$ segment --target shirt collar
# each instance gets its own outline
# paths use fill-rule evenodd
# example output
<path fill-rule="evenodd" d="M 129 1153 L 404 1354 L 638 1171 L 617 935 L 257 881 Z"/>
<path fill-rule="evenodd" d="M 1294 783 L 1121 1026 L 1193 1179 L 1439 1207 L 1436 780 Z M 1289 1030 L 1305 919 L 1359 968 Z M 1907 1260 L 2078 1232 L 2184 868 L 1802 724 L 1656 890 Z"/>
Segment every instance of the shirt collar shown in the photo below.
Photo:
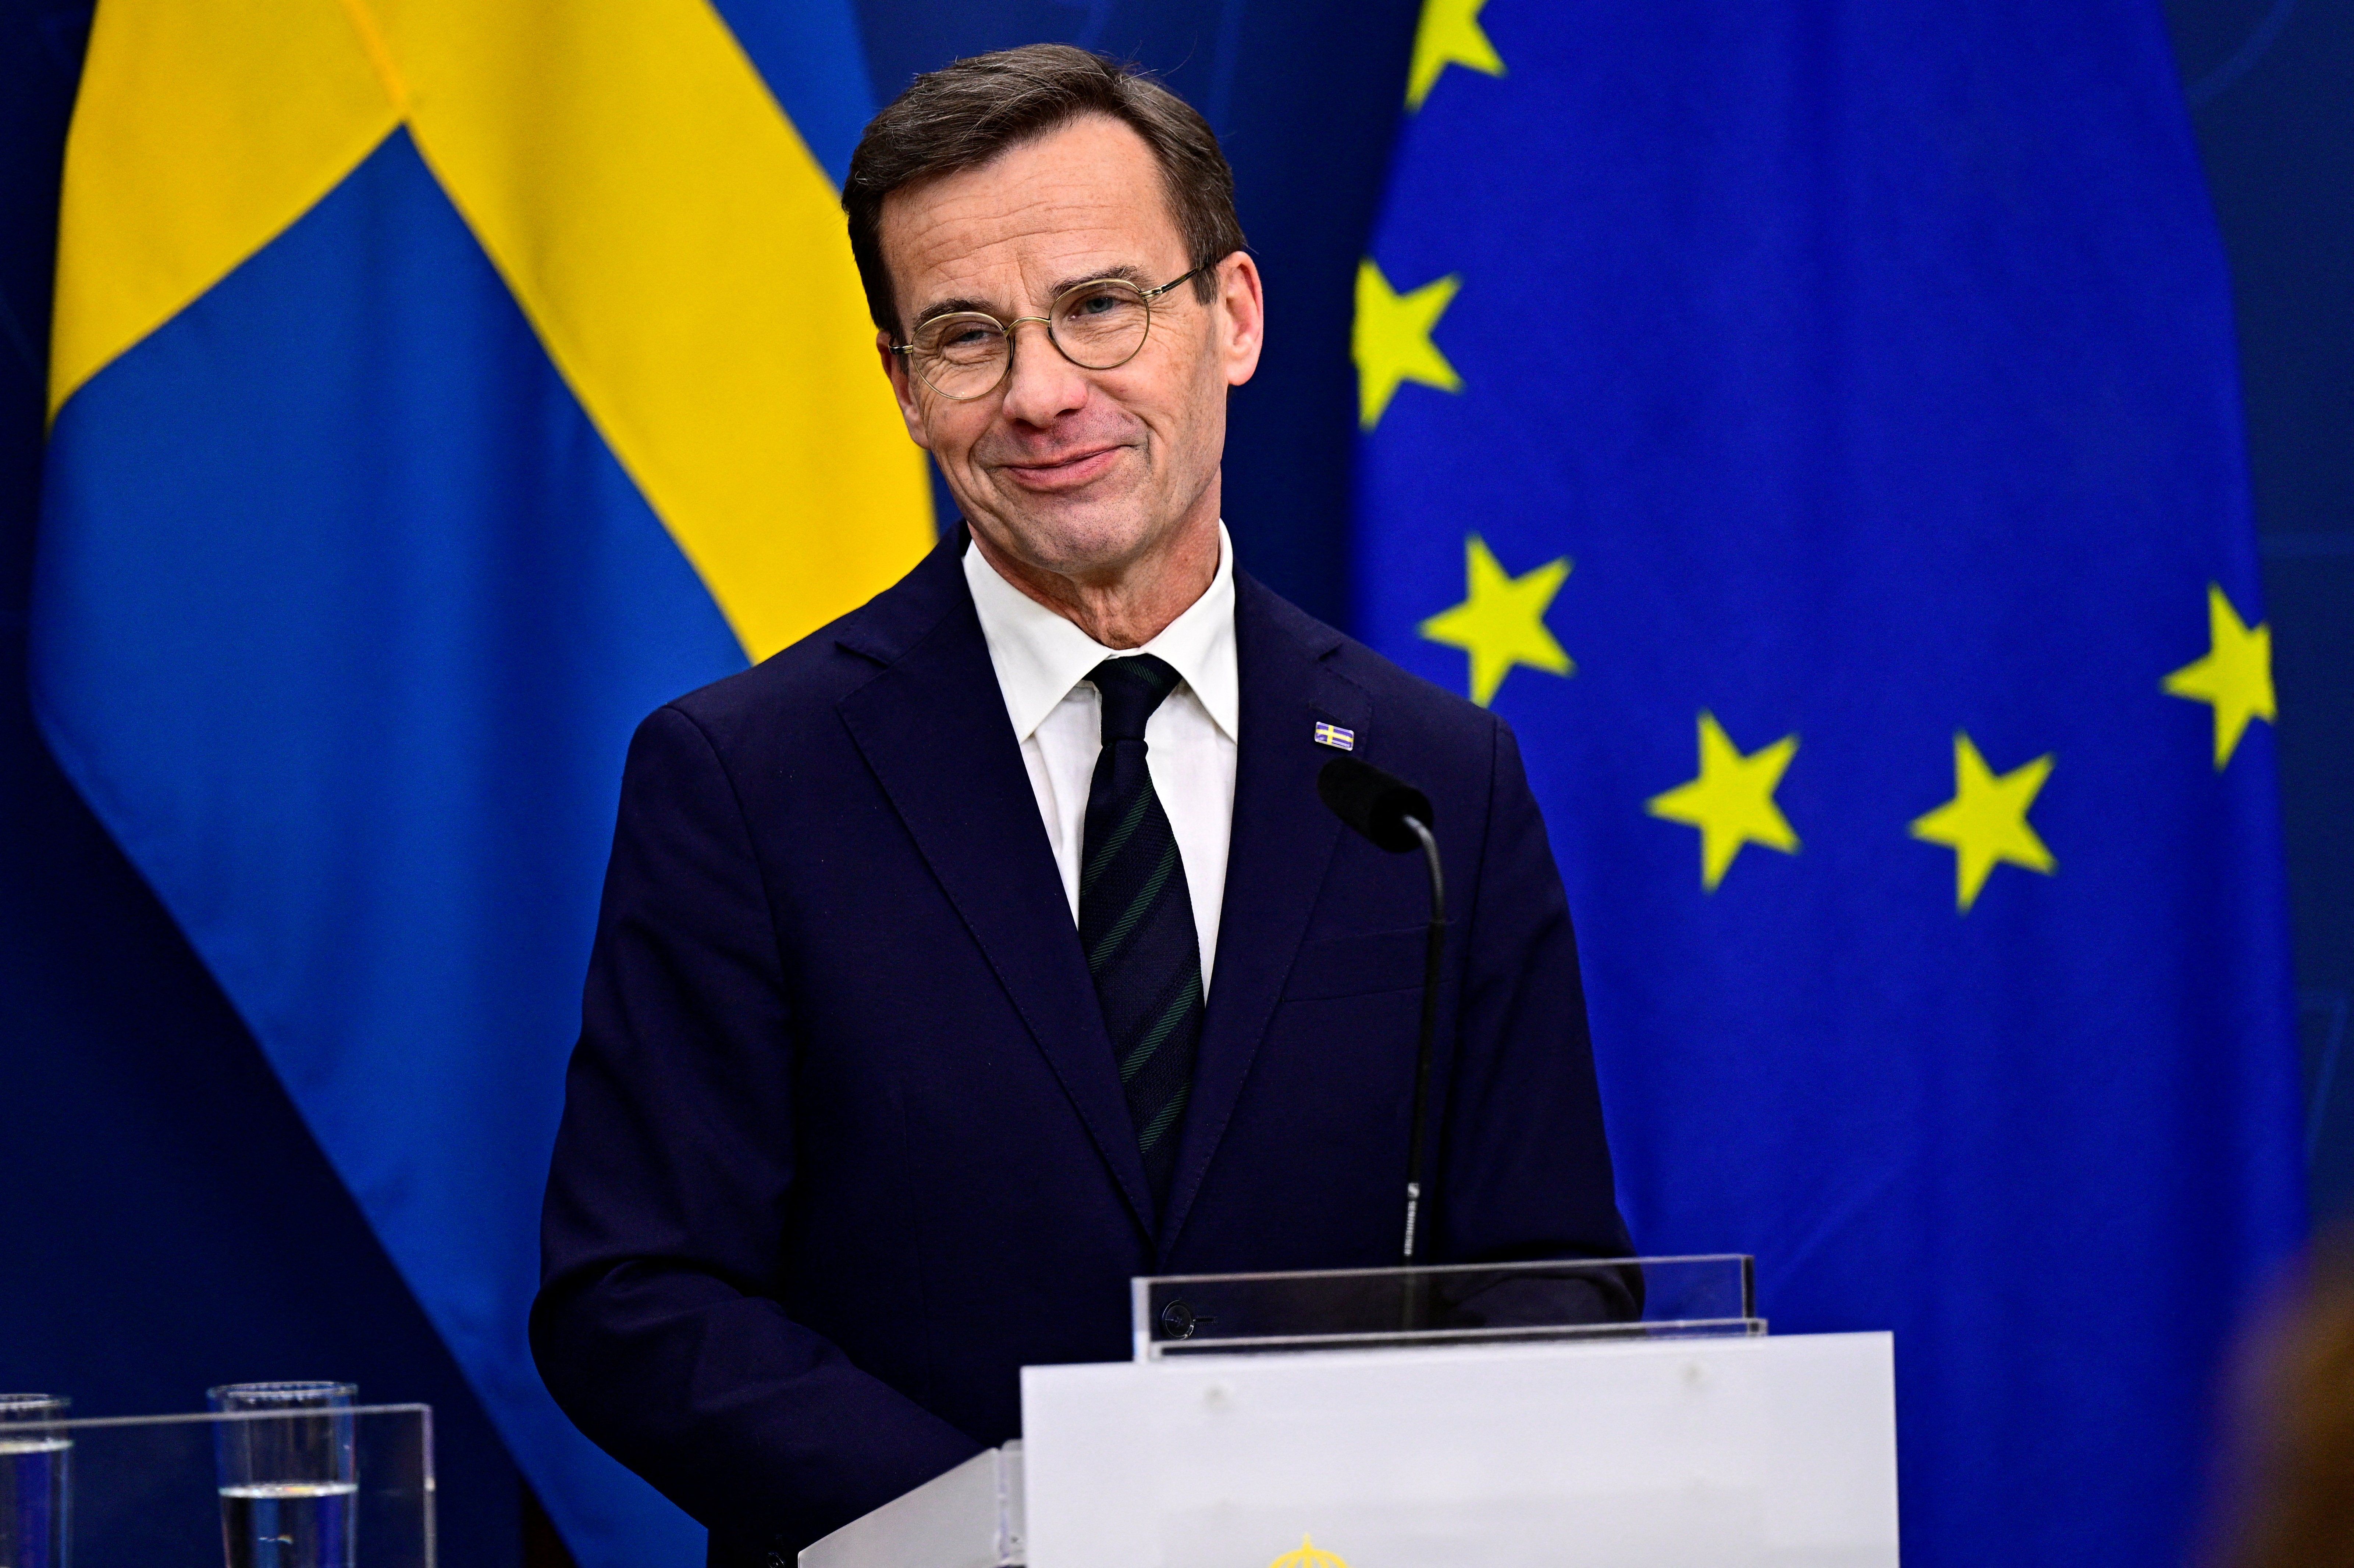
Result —
<path fill-rule="evenodd" d="M 1013 587 L 987 562 L 980 549 L 968 546 L 963 556 L 964 571 L 1016 736 L 1026 740 L 1055 706 L 1103 660 L 1122 652 L 1101 645 L 1067 619 Z M 1238 680 L 1234 629 L 1233 550 L 1224 522 L 1219 523 L 1219 564 L 1209 588 L 1156 637 L 1134 652 L 1150 652 L 1166 661 L 1194 692 L 1214 722 L 1231 740 L 1238 736 Z"/>

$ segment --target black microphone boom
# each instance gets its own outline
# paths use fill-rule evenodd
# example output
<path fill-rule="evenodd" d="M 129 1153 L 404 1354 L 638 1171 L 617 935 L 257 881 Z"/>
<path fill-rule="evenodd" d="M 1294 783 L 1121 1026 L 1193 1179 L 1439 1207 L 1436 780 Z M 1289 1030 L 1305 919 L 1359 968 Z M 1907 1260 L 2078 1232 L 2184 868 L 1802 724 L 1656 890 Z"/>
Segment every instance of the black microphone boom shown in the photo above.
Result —
<path fill-rule="evenodd" d="M 1353 757 L 1342 756 L 1327 763 L 1317 783 L 1320 798 L 1342 821 L 1380 848 L 1394 853 L 1422 850 L 1429 882 L 1429 914 L 1413 1098 L 1403 1252 L 1404 1264 L 1414 1265 L 1418 1251 L 1418 1221 L 1425 1191 L 1428 1098 L 1445 933 L 1445 889 L 1440 854 L 1431 830 L 1435 819 L 1426 795 L 1398 779 Z"/>

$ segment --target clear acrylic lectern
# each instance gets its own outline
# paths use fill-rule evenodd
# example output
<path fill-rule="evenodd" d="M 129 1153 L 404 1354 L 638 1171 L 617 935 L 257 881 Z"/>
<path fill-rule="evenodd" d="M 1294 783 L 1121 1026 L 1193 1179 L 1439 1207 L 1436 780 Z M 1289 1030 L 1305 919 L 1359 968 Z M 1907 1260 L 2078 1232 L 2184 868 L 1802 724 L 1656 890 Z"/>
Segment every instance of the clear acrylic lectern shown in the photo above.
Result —
<path fill-rule="evenodd" d="M 432 1568 L 436 1554 L 430 1407 L 398 1404 L 281 1412 L 263 1411 L 7 1423 L 0 1427 L 0 1463 L 9 1477 L 0 1535 L 9 1537 L 13 1568 Z"/>
<path fill-rule="evenodd" d="M 1894 1568 L 1897 1560 L 1893 1349 L 1888 1334 L 1769 1336 L 1755 1308 L 1749 1259 L 1730 1255 L 1143 1279 L 1133 1282 L 1133 1361 L 1023 1370 L 1023 1441 L 991 1451 L 811 1546 L 801 1568 Z"/>
<path fill-rule="evenodd" d="M 1752 1259 L 1736 1254 L 1695 1256 L 1140 1278 L 1132 1281 L 1132 1330 L 1138 1361 L 1188 1355 L 1544 1340 L 1743 1336 L 1764 1333 L 1767 1326 L 1755 1316 Z"/>

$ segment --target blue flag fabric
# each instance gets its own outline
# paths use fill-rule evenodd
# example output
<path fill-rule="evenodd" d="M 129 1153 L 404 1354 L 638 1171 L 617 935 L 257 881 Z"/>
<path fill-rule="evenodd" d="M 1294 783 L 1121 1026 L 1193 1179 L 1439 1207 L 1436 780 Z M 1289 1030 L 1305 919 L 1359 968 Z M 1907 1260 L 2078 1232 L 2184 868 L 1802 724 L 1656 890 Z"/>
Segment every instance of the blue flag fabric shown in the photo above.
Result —
<path fill-rule="evenodd" d="M 522 1331 L 536 1275 L 535 1222 L 617 788 L 617 757 L 637 718 L 672 695 L 743 666 L 726 623 L 574 403 L 405 136 L 398 133 L 281 238 L 105 374 L 64 410 L 52 439 L 40 577 L 40 712 L 60 761 L 166 903 L 257 1036 L 575 1549 L 590 1563 L 690 1560 L 700 1543 L 689 1521 L 576 1433 L 540 1386 Z M 381 468 L 347 461 L 346 431 L 381 440 Z"/>
<path fill-rule="evenodd" d="M 289 13 L 283 29 L 228 29 L 191 0 L 102 0 L 69 154 L 58 339 L 93 340 L 177 267 L 185 302 L 119 333 L 60 385 L 48 457 L 31 636 L 35 707 L 57 758 L 163 901 L 250 1030 L 584 1568 L 699 1562 L 704 1531 L 577 1431 L 545 1392 L 525 1339 L 537 1274 L 537 1222 L 628 738 L 647 711 L 746 665 L 748 625 L 779 641 L 778 601 L 855 603 L 916 559 L 931 536 L 920 471 L 873 360 L 832 190 L 873 107 L 854 15 L 843 0 L 683 0 L 572 16 L 493 0 L 401 6 L 381 58 L 336 9 Z M 829 459 L 885 504 L 894 493 L 858 444 L 880 424 L 907 498 L 863 585 L 826 541 L 875 527 L 828 503 L 821 475 L 758 493 L 756 515 L 727 515 L 726 482 L 648 434 L 695 422 L 697 387 L 646 413 L 661 355 L 614 352 L 612 299 L 678 313 L 679 295 L 742 316 L 743 358 L 778 366 L 804 407 L 762 401 L 780 449 L 809 439 L 807 409 L 822 408 Z M 657 103 L 692 67 L 759 147 L 694 147 L 671 212 L 623 211 L 628 225 L 652 228 L 735 201 L 729 229 L 801 225 L 768 286 L 784 308 L 644 263 L 601 293 L 578 286 L 620 263 L 592 226 L 643 187 L 630 162 L 680 127 L 610 126 L 620 90 Z M 484 93 L 464 72 L 503 47 L 523 88 Z M 384 58 L 440 73 L 412 99 L 386 97 Z M 806 344 L 846 337 L 862 380 L 843 386 Z M 244 223 L 247 238 L 214 278 L 185 259 Z M 223 157 L 187 156 L 183 125 L 244 137 Z M 809 556 L 735 548 L 738 536 L 818 541 Z M 745 400 L 740 380 L 699 390 L 715 409 Z M 136 183 L 172 154 L 190 162 L 148 193 Z M 324 169 L 300 204 L 278 172 Z M 541 160 L 515 180 L 499 160 L 513 145 Z M 635 58 L 644 35 L 679 47 L 661 61 Z M 502 139 L 518 119 L 549 143 Z"/>
<path fill-rule="evenodd" d="M 1360 282 L 1356 344 L 1364 413 L 1356 560 L 1360 631 L 1408 666 L 1496 706 L 1518 729 L 1571 891 L 1626 1213 L 1644 1251 L 1755 1253 L 1762 1308 L 1776 1330 L 1894 1330 L 1905 1557 L 1914 1568 L 2179 1561 L 2200 1486 L 2207 1404 L 2236 1315 L 2301 1234 L 2296 1071 L 2265 632 L 2241 442 L 2227 281 L 2158 8 L 2142 1 L 1647 5 L 1430 0 L 1387 205 Z"/>

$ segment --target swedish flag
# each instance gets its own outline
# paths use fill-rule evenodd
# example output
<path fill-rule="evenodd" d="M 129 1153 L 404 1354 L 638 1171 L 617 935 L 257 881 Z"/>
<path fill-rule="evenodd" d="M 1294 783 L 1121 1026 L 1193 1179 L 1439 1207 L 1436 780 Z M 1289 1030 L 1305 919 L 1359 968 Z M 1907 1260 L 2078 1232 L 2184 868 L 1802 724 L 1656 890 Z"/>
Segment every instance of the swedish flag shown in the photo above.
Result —
<path fill-rule="evenodd" d="M 1627 1216 L 1646 1251 L 1752 1250 L 1776 1330 L 1895 1330 L 1905 1556 L 1918 1567 L 2180 1561 L 2219 1353 L 2253 1285 L 2298 1238 L 2297 1087 L 2270 721 L 2274 708 L 2239 427 L 2227 281 L 2159 12 L 2137 1 L 1638 5 L 1427 0 L 1386 209 L 1358 281 L 1360 627 L 1381 650 L 1506 715 L 1517 727 L 1571 888 Z"/>
<path fill-rule="evenodd" d="M 592 1565 L 687 1560 L 701 1532 L 576 1434 L 540 1389 L 523 1337 L 535 1272 L 535 1221 L 625 744 L 645 710 L 779 648 L 892 581 L 930 540 L 927 481 L 886 394 L 834 200 L 835 182 L 872 104 L 847 0 L 720 9 L 703 0 L 101 0 L 69 144 L 52 370 L 52 429 L 32 636 L 36 709 L 58 757 L 164 901 L 239 1009 L 577 1552 Z"/>

